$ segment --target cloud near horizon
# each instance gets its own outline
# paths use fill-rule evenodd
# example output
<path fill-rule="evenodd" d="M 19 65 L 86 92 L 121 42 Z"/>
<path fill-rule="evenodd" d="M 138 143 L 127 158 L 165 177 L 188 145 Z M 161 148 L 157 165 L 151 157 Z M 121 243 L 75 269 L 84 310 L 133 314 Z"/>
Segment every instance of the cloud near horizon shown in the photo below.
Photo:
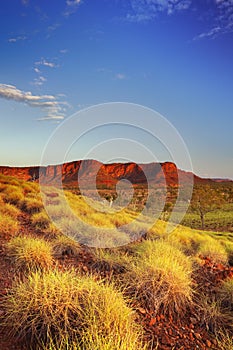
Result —
<path fill-rule="evenodd" d="M 65 116 L 61 113 L 65 108 L 61 106 L 67 104 L 64 102 L 58 101 L 55 96 L 51 95 L 34 95 L 30 92 L 25 92 L 16 88 L 15 86 L 6 84 L 0 84 L 0 97 L 8 100 L 12 100 L 18 102 L 24 103 L 31 107 L 41 108 L 48 113 L 42 120 L 60 119 L 64 119 Z M 37 119 L 41 121 L 41 118 Z"/>

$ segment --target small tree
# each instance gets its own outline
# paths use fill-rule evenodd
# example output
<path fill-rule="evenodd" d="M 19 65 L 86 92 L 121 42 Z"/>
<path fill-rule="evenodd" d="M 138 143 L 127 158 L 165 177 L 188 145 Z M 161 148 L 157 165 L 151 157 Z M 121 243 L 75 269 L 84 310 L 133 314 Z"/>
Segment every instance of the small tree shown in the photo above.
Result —
<path fill-rule="evenodd" d="M 207 213 L 213 211 L 217 209 L 220 209 L 224 202 L 224 199 L 215 189 L 209 185 L 201 185 L 195 188 L 194 189 L 192 199 L 190 205 L 191 210 L 197 213 L 200 217 L 202 230 L 203 229 L 205 228 L 205 217 Z"/>

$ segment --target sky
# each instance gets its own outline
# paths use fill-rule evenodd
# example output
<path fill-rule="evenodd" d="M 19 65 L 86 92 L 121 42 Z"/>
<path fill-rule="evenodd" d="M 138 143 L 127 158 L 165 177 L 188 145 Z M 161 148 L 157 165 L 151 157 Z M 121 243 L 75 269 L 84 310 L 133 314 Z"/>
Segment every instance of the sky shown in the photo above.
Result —
<path fill-rule="evenodd" d="M 54 130 L 76 112 L 94 105 L 109 102 L 126 102 L 138 104 L 153 109 L 161 114 L 172 124 L 182 137 L 188 148 L 195 173 L 202 176 L 233 178 L 233 34 L 233 0 L 33 0 L 2 0 L 0 6 L 0 119 L 1 123 L 0 136 L 0 165 L 21 166 L 40 164 L 44 147 Z M 79 145 L 70 155 L 70 160 L 78 159 L 83 156 Z M 91 132 L 85 143 L 86 148 L 93 144 L 94 137 Z M 101 132 L 104 136 L 110 133 L 106 127 Z M 162 153 L 158 157 L 160 161 L 170 160 L 162 158 Z M 144 161 L 138 152 L 138 162 Z M 119 134 L 125 133 L 119 129 Z"/>

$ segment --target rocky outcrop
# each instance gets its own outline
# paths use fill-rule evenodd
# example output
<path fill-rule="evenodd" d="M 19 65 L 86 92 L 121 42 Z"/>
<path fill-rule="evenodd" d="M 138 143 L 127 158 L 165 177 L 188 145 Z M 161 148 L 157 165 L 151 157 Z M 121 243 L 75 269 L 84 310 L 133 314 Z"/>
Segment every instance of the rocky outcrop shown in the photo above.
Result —
<path fill-rule="evenodd" d="M 61 178 L 64 184 L 71 184 L 80 182 L 88 184 L 96 183 L 100 185 L 114 185 L 118 181 L 125 178 L 134 184 L 145 184 L 148 182 L 158 184 L 166 183 L 170 186 L 178 186 L 178 177 L 184 182 L 188 183 L 193 175 L 195 181 L 198 182 L 208 181 L 210 180 L 200 178 L 188 172 L 178 169 L 173 162 L 141 164 L 129 163 L 123 163 L 103 164 L 94 160 L 82 160 L 56 165 L 50 165 L 46 167 L 41 167 L 37 166 L 33 167 L 8 167 L 0 166 L 0 174 L 12 176 L 28 181 L 38 181 L 40 175 L 48 183 L 53 183 L 59 178 Z"/>

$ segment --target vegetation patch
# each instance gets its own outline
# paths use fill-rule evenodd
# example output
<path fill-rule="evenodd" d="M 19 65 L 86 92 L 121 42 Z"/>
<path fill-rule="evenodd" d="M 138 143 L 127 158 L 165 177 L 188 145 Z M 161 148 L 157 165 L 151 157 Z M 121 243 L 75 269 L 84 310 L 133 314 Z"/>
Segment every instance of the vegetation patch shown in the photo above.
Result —
<path fill-rule="evenodd" d="M 143 348 L 139 339 L 141 334 L 141 331 L 134 321 L 134 315 L 132 311 L 126 304 L 122 294 L 118 292 L 110 285 L 105 285 L 99 282 L 94 281 L 92 277 L 79 277 L 72 271 L 60 272 L 56 270 L 42 273 L 38 271 L 30 274 L 26 280 L 15 282 L 9 295 L 6 296 L 3 303 L 6 309 L 5 322 L 11 329 L 13 334 L 27 341 L 30 346 L 49 349 L 66 349 L 60 345 L 67 343 L 72 344 L 76 343 L 75 347 L 69 347 L 69 349 L 95 350 L 134 350 Z"/>
<path fill-rule="evenodd" d="M 67 236 L 63 235 L 59 235 L 55 240 L 51 242 L 52 248 L 53 253 L 54 257 L 59 258 L 66 256 L 77 256 L 80 251 L 80 246 L 78 242 L 71 238 Z"/>
<path fill-rule="evenodd" d="M 49 243 L 43 240 L 24 236 L 22 237 L 16 237 L 10 240 L 7 244 L 8 255 L 12 260 L 15 266 L 16 270 L 21 271 L 27 271 L 41 269 L 46 269 L 51 266 L 53 262 L 51 250 Z"/>
<path fill-rule="evenodd" d="M 162 308 L 163 312 L 179 316 L 192 302 L 192 281 L 191 277 L 192 271 L 192 265 L 191 260 L 178 249 L 176 247 L 165 241 L 159 240 L 161 241 L 146 241 L 135 247 L 137 255 L 131 271 L 126 276 L 126 282 L 137 300 L 139 300 L 142 306 L 147 309 L 154 310 L 157 312 Z"/>

